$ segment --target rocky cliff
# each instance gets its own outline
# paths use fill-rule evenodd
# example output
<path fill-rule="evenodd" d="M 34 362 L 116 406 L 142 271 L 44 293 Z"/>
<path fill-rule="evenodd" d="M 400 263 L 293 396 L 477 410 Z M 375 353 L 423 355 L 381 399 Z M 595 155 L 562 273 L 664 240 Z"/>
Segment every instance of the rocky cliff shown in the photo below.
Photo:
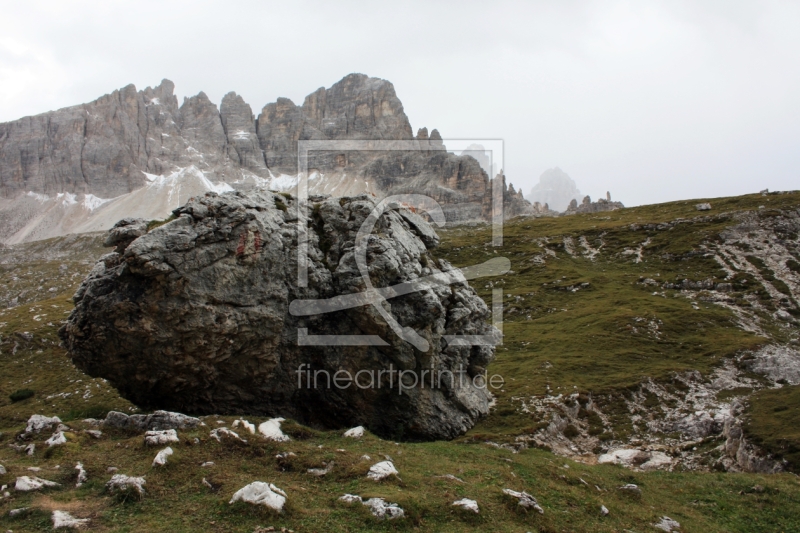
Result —
<path fill-rule="evenodd" d="M 244 190 L 254 187 L 291 190 L 297 185 L 297 144 L 299 140 L 386 140 L 416 141 L 418 148 L 407 152 L 313 151 L 309 159 L 309 191 L 339 196 L 366 192 L 381 197 L 399 192 L 422 192 L 444 204 L 448 221 L 488 219 L 491 178 L 473 158 L 447 152 L 438 131 L 422 128 L 416 137 L 391 82 L 352 73 L 326 90 L 323 87 L 309 95 L 300 107 L 287 98 L 265 105 L 256 118 L 251 107 L 233 91 L 224 97 L 219 108 L 203 93 L 185 99 L 179 107 L 173 84 L 167 79 L 156 87 L 137 91 L 133 84 L 86 104 L 0 124 L 0 219 L 10 222 L 0 231 L 0 239 L 10 243 L 56 236 L 73 231 L 107 229 L 119 218 L 137 214 L 121 207 L 132 203 L 119 198 L 157 182 L 162 193 L 164 180 L 171 177 L 173 182 L 166 196 L 171 199 L 161 216 L 165 216 L 188 199 L 180 189 L 191 189 L 193 194 L 227 187 Z M 194 185 L 184 187 L 182 176 L 201 177 L 209 183 L 197 192 Z M 527 208 L 517 200 L 510 212 L 516 213 Z"/>
<path fill-rule="evenodd" d="M 374 233 L 365 237 L 364 272 L 358 258 L 357 233 L 376 205 L 369 195 L 347 198 L 313 197 L 304 214 L 310 220 L 307 287 L 298 284 L 298 211 L 294 198 L 261 190 L 195 197 L 177 211 L 178 218 L 147 233 L 145 221 L 125 220 L 116 225 L 106 242 L 117 249 L 101 258 L 74 296 L 76 306 L 60 333 L 76 366 L 91 375 L 107 378 L 125 397 L 143 407 L 172 409 L 195 413 L 245 413 L 286 416 L 319 427 L 366 426 L 379 435 L 416 439 L 451 438 L 466 431 L 489 409 L 490 395 L 476 378 L 494 357 L 494 346 L 469 346 L 446 340 L 446 335 L 492 335 L 498 332 L 486 323 L 489 308 L 447 262 L 434 259 L 429 250 L 438 244 L 438 236 L 420 216 L 397 205 L 377 220 Z M 381 289 L 432 276 L 425 285 L 377 305 L 363 305 L 317 314 L 289 313 L 294 300 L 339 301 L 344 294 L 363 293 L 368 282 Z M 305 335 L 372 336 L 378 343 L 329 342 L 327 346 L 306 344 L 301 337 Z M 389 311 L 406 336 L 410 331 L 424 346 L 412 345 L 395 333 L 384 311 Z M 332 381 L 334 375 L 359 379 L 359 386 Z"/>

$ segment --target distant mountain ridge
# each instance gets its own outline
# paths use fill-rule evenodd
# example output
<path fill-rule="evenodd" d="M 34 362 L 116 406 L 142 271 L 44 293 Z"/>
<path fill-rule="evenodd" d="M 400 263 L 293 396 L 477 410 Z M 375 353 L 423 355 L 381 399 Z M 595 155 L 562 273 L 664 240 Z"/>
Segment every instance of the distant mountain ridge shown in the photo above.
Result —
<path fill-rule="evenodd" d="M 391 82 L 353 73 L 327 89 L 321 88 L 309 95 L 300 107 L 284 97 L 266 105 L 257 118 L 243 98 L 233 91 L 225 95 L 219 108 L 202 92 L 178 104 L 173 82 L 165 79 L 158 86 L 138 91 L 132 84 L 88 103 L 0 124 L 0 241 L 13 242 L 40 239 L 75 231 L 106 229 L 111 221 L 141 210 L 161 218 L 190 198 L 207 190 L 268 187 L 274 190 L 293 190 L 297 181 L 297 141 L 302 140 L 416 140 L 424 147 L 422 152 L 314 153 L 310 159 L 309 192 L 342 196 L 368 192 L 380 197 L 395 193 L 416 192 L 430 195 L 443 205 L 448 221 L 487 220 L 491 214 L 491 179 L 474 158 L 448 153 L 437 130 L 421 129 L 415 138 L 407 116 Z M 157 187 L 167 201 L 158 200 L 158 209 L 122 200 L 127 195 L 145 188 Z M 507 217 L 530 212 L 531 206 L 503 180 Z"/>

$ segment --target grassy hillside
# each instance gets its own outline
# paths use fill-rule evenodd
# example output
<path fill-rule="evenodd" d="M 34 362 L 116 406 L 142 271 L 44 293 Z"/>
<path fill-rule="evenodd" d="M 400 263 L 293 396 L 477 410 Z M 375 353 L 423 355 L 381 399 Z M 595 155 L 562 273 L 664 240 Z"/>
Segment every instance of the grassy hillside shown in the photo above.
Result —
<path fill-rule="evenodd" d="M 142 435 L 108 429 L 99 440 L 81 431 L 92 427 L 82 419 L 103 416 L 108 410 L 137 411 L 102 380 L 89 378 L 73 368 L 55 334 L 71 307 L 70 293 L 96 257 L 104 252 L 95 238 L 56 258 L 50 251 L 65 248 L 58 239 L 38 249 L 47 257 L 15 249 L 0 251 L 3 284 L 28 282 L 40 299 L 0 311 L 0 462 L 8 471 L 0 484 L 12 484 L 18 475 L 37 475 L 63 484 L 61 488 L 0 499 L 0 530 L 48 531 L 53 508 L 91 519 L 90 531 L 208 531 L 253 532 L 258 525 L 302 531 L 650 531 L 663 514 L 681 522 L 682 531 L 800 531 L 800 481 L 792 474 L 763 475 L 714 471 L 713 463 L 678 462 L 671 471 L 637 471 L 617 466 L 596 464 L 586 449 L 599 453 L 637 441 L 666 443 L 663 450 L 680 457 L 680 435 L 653 432 L 647 424 L 665 417 L 687 397 L 711 387 L 711 377 L 727 367 L 737 377 L 728 388 L 709 389 L 718 402 L 742 401 L 747 438 L 796 467 L 800 436 L 795 430 L 800 404 L 799 387 L 778 383 L 752 368 L 750 355 L 766 344 L 797 347 L 797 324 L 775 319 L 775 312 L 797 308 L 789 273 L 773 270 L 756 249 L 742 250 L 753 270 L 742 269 L 721 260 L 727 230 L 740 224 L 744 212 L 768 221 L 800 206 L 800 193 L 711 200 L 712 212 L 697 212 L 692 201 L 549 219 L 519 219 L 506 224 L 504 247 L 490 248 L 490 227 L 456 228 L 445 231 L 436 255 L 464 267 L 499 255 L 511 258 L 513 273 L 472 283 L 489 303 L 493 288 L 504 288 L 504 342 L 488 372 L 506 379 L 492 414 L 463 437 L 451 442 L 395 443 L 368 435 L 360 441 L 343 438 L 340 431 L 319 431 L 288 422 L 283 427 L 294 440 L 280 444 L 245 435 L 249 443 L 217 442 L 208 436 L 212 428 L 231 425 L 235 417 L 205 417 L 205 428 L 183 432 L 167 467 L 151 467 L 157 449 L 145 448 Z M 10 447 L 32 413 L 60 416 L 70 427 L 67 445 L 46 449 L 47 433 L 35 438 L 36 452 L 30 457 Z M 272 482 L 290 495 L 284 515 L 228 502 L 234 491 L 255 480 Z M 405 520 L 379 522 L 362 508 L 337 501 L 344 493 L 384 497 L 406 509 Z M 122 473 L 147 477 L 147 493 L 141 501 L 117 499 L 103 490 L 113 465 Z M 578 449 L 573 458 L 560 457 L 529 440 L 553 424 L 554 415 L 574 407 L 575 418 L 547 444 L 570 443 Z M 401 478 L 375 483 L 364 478 L 369 466 L 387 455 L 393 459 Z M 527 491 L 539 500 L 545 514 L 526 512 L 500 491 L 504 488 Z M 683 281 L 731 284 L 729 291 L 664 288 Z M 690 445 L 712 457 L 724 439 L 716 435 Z M 449 505 L 464 496 L 479 501 L 480 515 L 463 512 Z M 76 462 L 85 464 L 90 482 L 74 489 Z M 330 474 L 318 479 L 306 471 L 330 461 L 336 463 Z M 13 403 L 9 395 L 24 388 L 34 396 Z M 617 489 L 628 482 L 638 484 L 642 495 Z M 784 245 L 796 251 L 797 234 L 784 236 Z M 66 270 L 62 282 L 46 284 L 58 272 Z M 13 518 L 7 511 L 23 507 L 31 509 Z M 297 455 L 286 460 L 275 456 L 290 451 Z M 438 476 L 456 475 L 463 483 Z"/>

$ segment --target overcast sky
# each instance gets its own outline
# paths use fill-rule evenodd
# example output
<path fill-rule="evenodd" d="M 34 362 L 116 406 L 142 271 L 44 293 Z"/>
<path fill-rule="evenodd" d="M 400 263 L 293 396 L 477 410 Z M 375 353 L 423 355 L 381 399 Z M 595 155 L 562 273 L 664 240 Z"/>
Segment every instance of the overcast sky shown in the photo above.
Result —
<path fill-rule="evenodd" d="M 217 104 L 230 89 L 242 94 L 257 115 L 263 105 L 282 95 L 302 104 L 304 96 L 321 86 L 328 87 L 350 72 L 360 72 L 392 81 L 414 128 L 438 128 L 444 138 L 503 138 L 506 175 L 527 193 L 545 169 L 559 165 L 593 199 L 610 190 L 613 198 L 630 205 L 679 199 L 743 194 L 766 188 L 773 190 L 800 189 L 800 2 L 431 2 L 357 2 L 115 1 L 25 2 L 0 3 L 0 122 L 92 100 L 132 82 L 140 89 L 166 78 L 174 80 L 179 100 L 202 90 Z"/>

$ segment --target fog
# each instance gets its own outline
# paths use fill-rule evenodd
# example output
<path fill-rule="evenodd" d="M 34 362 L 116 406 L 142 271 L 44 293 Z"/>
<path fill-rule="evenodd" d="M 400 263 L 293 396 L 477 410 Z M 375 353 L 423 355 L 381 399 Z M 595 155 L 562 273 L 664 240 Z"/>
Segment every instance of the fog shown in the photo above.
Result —
<path fill-rule="evenodd" d="M 225 93 L 235 89 L 258 113 L 263 105 L 285 95 L 298 103 L 318 86 L 328 87 L 352 71 L 391 80 L 414 127 L 438 128 L 445 139 L 503 139 L 507 179 L 527 193 L 546 169 L 558 166 L 574 179 L 582 192 L 595 198 L 609 191 L 627 205 L 800 187 L 800 4 L 785 2 L 450 2 L 399 2 L 368 5 L 362 2 L 192 2 L 3 2 L 0 23 L 0 122 L 88 101 L 132 82 L 140 89 L 166 78 L 174 80 L 179 99 L 204 90 L 218 104 Z"/>

